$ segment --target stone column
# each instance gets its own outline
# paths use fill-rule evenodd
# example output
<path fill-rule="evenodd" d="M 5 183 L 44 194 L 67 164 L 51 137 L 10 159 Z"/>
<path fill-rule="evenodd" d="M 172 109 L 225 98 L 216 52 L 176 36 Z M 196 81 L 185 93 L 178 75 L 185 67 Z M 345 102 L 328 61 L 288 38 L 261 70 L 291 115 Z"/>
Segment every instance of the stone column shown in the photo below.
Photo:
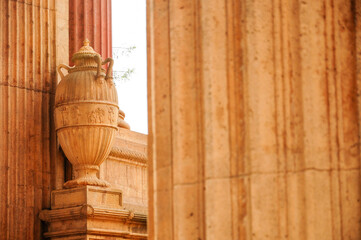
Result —
<path fill-rule="evenodd" d="M 288 1 L 266 1 L 168 0 L 164 1 L 148 0 L 148 29 L 149 173 L 149 239 L 285 239 L 300 240 L 333 239 L 361 239 L 361 208 L 360 149 L 357 98 L 357 71 L 355 52 L 355 16 L 352 1 L 335 0 L 331 1 L 296 0 Z"/>
<path fill-rule="evenodd" d="M 37 240 L 42 238 L 43 226 L 38 216 L 41 209 L 50 207 L 50 191 L 60 185 L 64 178 L 62 171 L 61 160 L 57 159 L 55 132 L 53 125 L 53 107 L 56 82 L 55 72 L 57 62 L 68 58 L 67 38 L 68 34 L 68 1 L 42 0 L 37 1 L 3 0 L 0 4 L 0 120 L 0 239 Z M 60 49 L 58 41 L 62 42 Z"/>
<path fill-rule="evenodd" d="M 88 38 L 90 40 L 90 44 L 94 49 L 97 52 L 105 59 L 112 56 L 111 13 L 111 0 L 69 0 L 69 56 L 72 56 L 83 44 L 84 39 Z M 70 58 L 68 62 L 71 62 Z"/>

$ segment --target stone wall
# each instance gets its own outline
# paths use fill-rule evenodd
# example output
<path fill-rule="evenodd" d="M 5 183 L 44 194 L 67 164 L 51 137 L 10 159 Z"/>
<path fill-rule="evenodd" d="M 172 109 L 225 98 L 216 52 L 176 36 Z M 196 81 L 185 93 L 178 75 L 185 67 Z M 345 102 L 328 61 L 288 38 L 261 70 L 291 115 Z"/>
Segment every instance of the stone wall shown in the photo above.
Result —
<path fill-rule="evenodd" d="M 119 128 L 111 151 L 108 158 L 100 165 L 100 178 L 105 180 L 110 183 L 112 188 L 122 190 L 124 207 L 134 212 L 145 214 L 147 214 L 148 197 L 147 180 L 148 182 L 147 173 L 147 166 L 148 162 L 147 155 L 147 135 L 128 130 L 129 129 Z"/>
<path fill-rule="evenodd" d="M 148 0 L 148 49 L 149 133 L 149 239 L 278 239 L 306 240 L 315 239 L 361 239 L 361 202 L 359 94 L 359 39 L 360 5 L 358 1 L 329 0 L 320 1 L 308 0 L 297 1 L 231 0 L 227 1 L 207 0 L 168 0 L 164 1 Z"/>

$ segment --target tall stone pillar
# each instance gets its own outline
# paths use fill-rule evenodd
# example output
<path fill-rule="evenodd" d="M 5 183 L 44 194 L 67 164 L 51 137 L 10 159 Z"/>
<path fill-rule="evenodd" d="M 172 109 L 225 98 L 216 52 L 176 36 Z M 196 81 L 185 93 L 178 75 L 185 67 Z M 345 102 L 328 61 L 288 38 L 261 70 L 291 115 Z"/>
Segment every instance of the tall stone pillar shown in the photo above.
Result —
<path fill-rule="evenodd" d="M 148 0 L 148 30 L 149 172 L 149 239 L 167 240 L 174 239 L 281 239 L 304 240 L 329 239 L 361 239 L 361 197 L 359 120 L 358 115 L 358 74 L 360 70 L 356 63 L 356 27 L 353 1 L 332 0 L 316 1 L 312 0 L 266 1 L 168 0 L 164 1 Z"/>
<path fill-rule="evenodd" d="M 53 126 L 53 110 L 56 81 L 55 72 L 57 62 L 68 58 L 68 1 L 43 0 L 35 1 L 11 0 L 2 0 L 0 4 L 0 120 L 0 239 L 37 240 L 42 238 L 43 224 L 38 216 L 41 209 L 50 207 L 50 191 L 63 182 L 64 176 L 59 168 L 59 163 L 56 159 L 56 149 L 55 130 Z M 59 42 L 63 42 L 60 49 Z"/>
<path fill-rule="evenodd" d="M 72 56 L 83 44 L 84 39 L 89 39 L 91 44 L 96 52 L 98 52 L 105 59 L 112 56 L 111 13 L 111 0 L 103 0 L 99 1 L 89 0 L 69 0 L 69 55 Z M 72 62 L 70 58 L 68 62 Z"/>

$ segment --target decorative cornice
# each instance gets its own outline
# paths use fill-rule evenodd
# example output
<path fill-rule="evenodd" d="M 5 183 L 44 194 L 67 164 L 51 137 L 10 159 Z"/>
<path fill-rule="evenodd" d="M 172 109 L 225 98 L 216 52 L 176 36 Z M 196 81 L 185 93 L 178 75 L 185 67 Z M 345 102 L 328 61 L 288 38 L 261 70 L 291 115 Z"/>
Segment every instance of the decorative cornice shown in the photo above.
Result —
<path fill-rule="evenodd" d="M 44 210 L 40 212 L 39 217 L 42 220 L 46 222 L 51 222 L 84 218 L 111 219 L 120 221 L 124 221 L 144 224 L 147 220 L 147 215 L 145 214 L 139 213 L 124 209 L 113 209 L 96 207 L 88 204 L 84 204 L 84 205 L 76 207 L 59 209 L 51 210 Z"/>
<path fill-rule="evenodd" d="M 148 235 L 146 234 L 137 233 L 133 233 L 125 231 L 109 230 L 98 229 L 94 228 L 91 228 L 87 230 L 87 234 L 98 234 L 117 237 L 124 237 L 128 239 L 137 239 L 144 240 L 148 239 Z"/>
<path fill-rule="evenodd" d="M 147 161 L 147 155 L 143 152 L 138 151 L 129 149 L 129 148 L 121 146 L 114 146 L 111 150 L 109 157 L 111 157 L 119 159 L 132 160 L 126 162 L 133 163 L 144 164 L 146 167 Z"/>
<path fill-rule="evenodd" d="M 146 240 L 148 236 L 147 234 L 134 233 L 127 231 L 110 230 L 94 228 L 89 228 L 91 229 L 83 230 L 65 230 L 61 231 L 51 232 L 44 233 L 44 236 L 48 238 L 53 237 L 61 237 L 75 235 L 86 234 L 103 235 L 118 237 L 133 239 Z"/>

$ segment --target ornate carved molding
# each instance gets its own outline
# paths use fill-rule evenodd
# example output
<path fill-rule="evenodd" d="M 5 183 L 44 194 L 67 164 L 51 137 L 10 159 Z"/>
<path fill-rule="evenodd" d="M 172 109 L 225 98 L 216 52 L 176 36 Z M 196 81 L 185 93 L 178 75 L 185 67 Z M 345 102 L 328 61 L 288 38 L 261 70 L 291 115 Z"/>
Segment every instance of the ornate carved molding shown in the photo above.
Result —
<path fill-rule="evenodd" d="M 130 222 L 135 223 L 146 223 L 147 219 L 147 215 L 129 210 L 123 209 L 113 209 L 97 207 L 89 204 L 83 204 L 85 205 L 69 208 L 58 209 L 50 210 L 44 210 L 40 212 L 39 217 L 42 221 L 49 222 L 54 222 L 58 221 L 71 220 L 88 217 L 100 219 L 110 219 L 114 220 Z"/>
<path fill-rule="evenodd" d="M 86 234 L 102 235 L 118 237 L 126 238 L 131 239 L 135 239 L 146 240 L 147 238 L 147 234 L 132 233 L 127 231 L 108 230 L 93 228 L 91 228 L 87 230 L 68 230 L 53 232 L 49 232 L 44 234 L 44 236 L 48 238 L 53 237 L 57 237 L 68 236 Z M 90 238 L 90 240 L 95 240 L 95 238 Z"/>
<path fill-rule="evenodd" d="M 48 224 L 48 231 L 43 236 L 53 239 L 103 239 L 107 237 L 139 239 L 147 239 L 147 217 L 146 212 L 141 212 L 136 209 L 131 209 L 123 205 L 122 200 L 122 190 L 89 186 L 85 186 L 71 189 L 56 190 L 52 192 L 51 210 L 44 210 L 39 214 L 39 218 Z"/>
<path fill-rule="evenodd" d="M 129 149 L 129 148 L 118 145 L 113 147 L 109 155 L 110 158 L 115 158 L 119 160 L 129 162 L 127 163 L 140 164 L 146 166 L 147 164 L 147 157 L 146 153 L 134 150 Z"/>
<path fill-rule="evenodd" d="M 127 130 L 128 129 L 119 128 L 112 148 L 108 158 L 130 164 L 143 166 L 146 167 L 148 162 L 147 149 L 147 135 Z"/>
<path fill-rule="evenodd" d="M 105 126 L 110 127 L 118 129 L 114 126 L 117 120 L 117 106 L 111 103 L 98 103 L 89 101 L 84 104 L 84 101 L 79 103 L 64 104 L 60 107 L 55 109 L 56 122 L 56 126 L 57 130 L 68 127 L 79 126 Z"/>

